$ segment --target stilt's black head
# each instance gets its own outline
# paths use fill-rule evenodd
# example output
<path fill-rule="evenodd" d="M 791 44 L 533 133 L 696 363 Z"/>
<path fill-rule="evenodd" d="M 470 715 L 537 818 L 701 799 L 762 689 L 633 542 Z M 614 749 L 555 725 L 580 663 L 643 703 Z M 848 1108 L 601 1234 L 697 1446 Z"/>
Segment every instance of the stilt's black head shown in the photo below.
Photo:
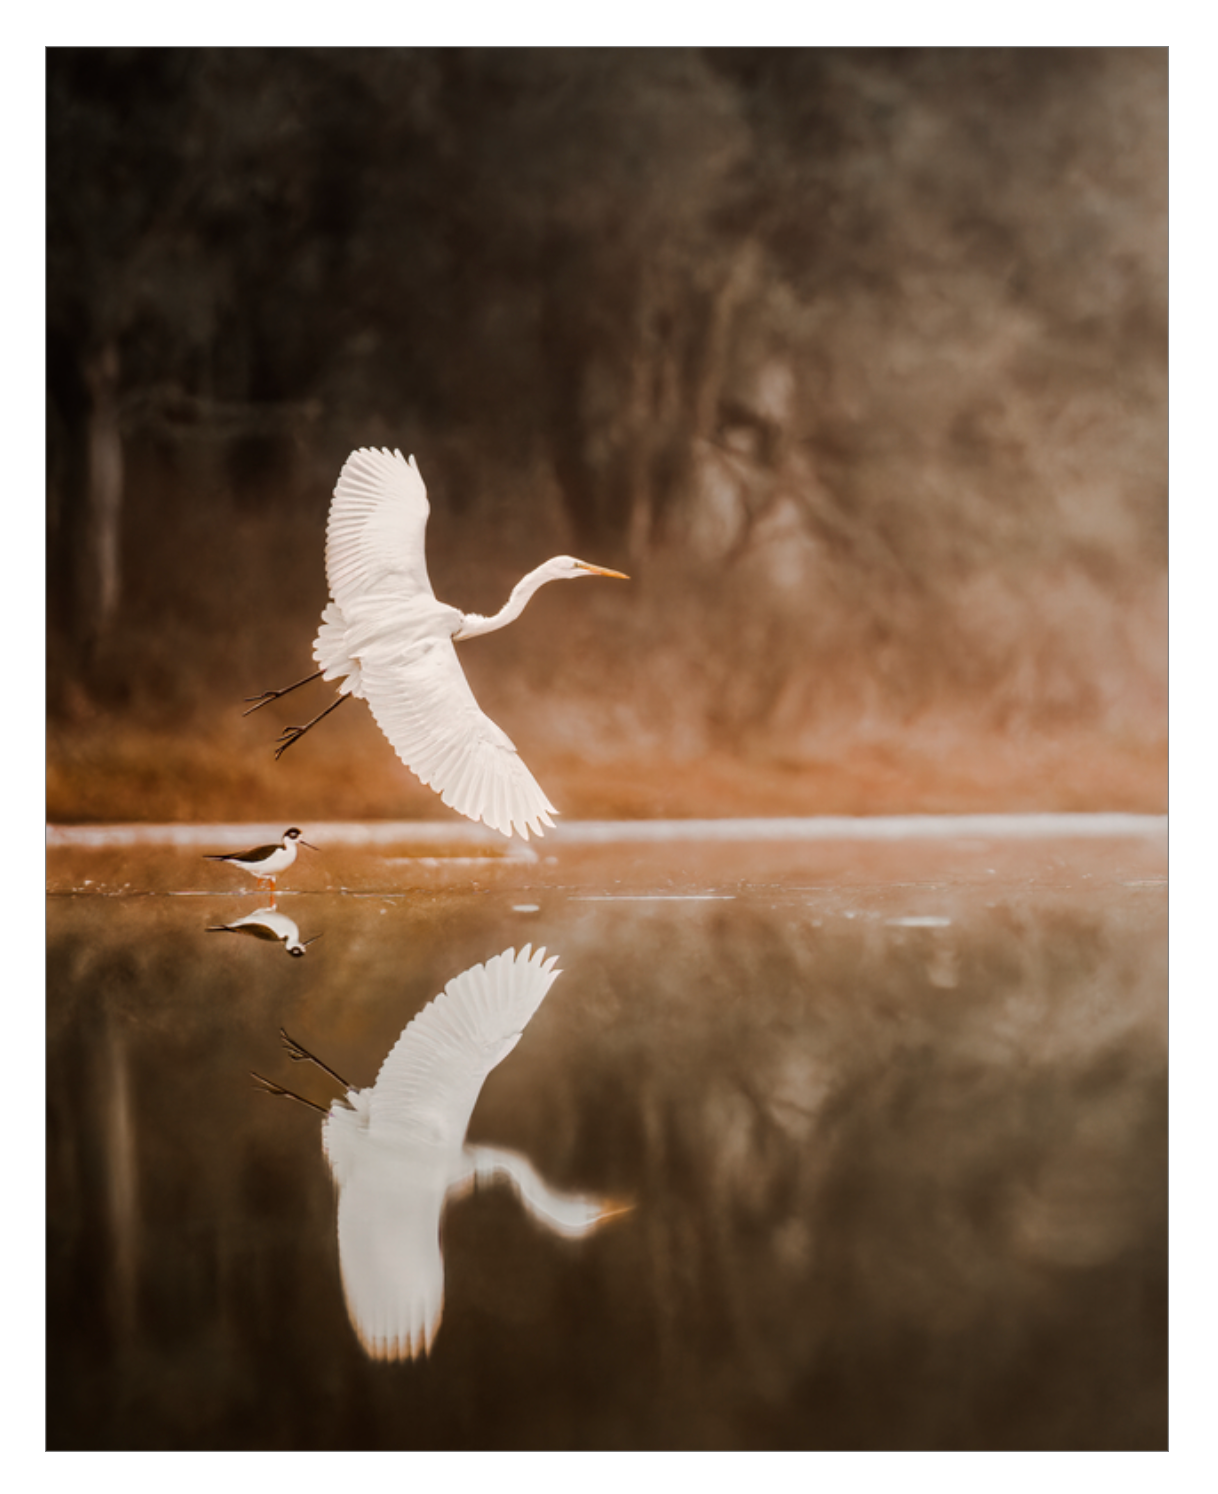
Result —
<path fill-rule="evenodd" d="M 285 830 L 284 838 L 290 840 L 295 840 L 301 838 L 302 832 L 299 828 L 293 827 Z"/>

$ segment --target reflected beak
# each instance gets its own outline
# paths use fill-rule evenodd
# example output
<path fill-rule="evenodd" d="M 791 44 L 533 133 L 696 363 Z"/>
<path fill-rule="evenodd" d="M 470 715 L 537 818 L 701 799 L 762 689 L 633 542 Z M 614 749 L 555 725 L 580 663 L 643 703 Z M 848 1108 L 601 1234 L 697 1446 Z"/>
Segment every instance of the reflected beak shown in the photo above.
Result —
<path fill-rule="evenodd" d="M 609 1197 L 600 1199 L 600 1211 L 596 1222 L 599 1225 L 611 1219 L 633 1211 L 636 1206 L 635 1201 L 622 1198 Z"/>
<path fill-rule="evenodd" d="M 307 946 L 318 940 L 323 935 L 319 934 L 308 939 L 302 941 L 302 946 Z"/>
<path fill-rule="evenodd" d="M 620 579 L 631 579 L 627 574 L 604 568 L 581 561 L 575 563 L 582 569 L 590 573 L 606 577 Z"/>

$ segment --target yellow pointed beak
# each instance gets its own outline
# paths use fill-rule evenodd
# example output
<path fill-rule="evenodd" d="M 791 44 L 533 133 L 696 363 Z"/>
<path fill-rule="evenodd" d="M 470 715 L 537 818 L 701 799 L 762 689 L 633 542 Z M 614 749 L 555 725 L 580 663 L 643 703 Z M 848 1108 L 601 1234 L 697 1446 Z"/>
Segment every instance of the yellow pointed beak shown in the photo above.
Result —
<path fill-rule="evenodd" d="M 581 561 L 575 562 L 580 568 L 597 575 L 619 579 L 631 579 L 627 574 L 604 568 Z"/>
<path fill-rule="evenodd" d="M 597 1221 L 598 1225 L 611 1219 L 633 1211 L 636 1206 L 635 1201 L 623 1198 L 607 1197 L 599 1200 L 600 1210 Z"/>

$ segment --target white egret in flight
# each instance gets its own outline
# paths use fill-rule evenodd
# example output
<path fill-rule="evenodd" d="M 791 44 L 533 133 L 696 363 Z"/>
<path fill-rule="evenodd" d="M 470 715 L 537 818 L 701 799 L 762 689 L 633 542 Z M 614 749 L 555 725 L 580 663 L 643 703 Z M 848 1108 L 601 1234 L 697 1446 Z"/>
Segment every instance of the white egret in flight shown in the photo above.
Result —
<path fill-rule="evenodd" d="M 307 946 L 322 936 L 302 940 L 298 926 L 294 920 L 278 910 L 273 902 L 231 923 L 207 927 L 207 932 L 230 932 L 254 937 L 261 940 L 281 943 L 290 956 L 299 957 L 304 956 Z"/>
<path fill-rule="evenodd" d="M 280 1030 L 293 1060 L 315 1062 L 346 1091 L 326 1109 L 259 1075 L 253 1076 L 267 1092 L 302 1101 L 325 1114 L 322 1144 L 338 1190 L 337 1226 L 340 1267 L 349 1317 L 368 1355 L 383 1360 L 410 1360 L 430 1350 L 441 1320 L 444 1295 L 441 1223 L 446 1201 L 484 1183 L 502 1179 L 512 1184 L 530 1214 L 550 1229 L 569 1237 L 579 1237 L 630 1206 L 581 1194 L 562 1194 L 549 1187 L 524 1157 L 500 1148 L 464 1145 L 470 1118 L 487 1075 L 511 1052 L 558 974 L 555 957 L 526 946 L 518 955 L 514 947 L 457 975 L 407 1026 L 385 1060 L 373 1086 L 358 1090 Z"/>
<path fill-rule="evenodd" d="M 511 739 L 478 707 L 457 657 L 454 643 L 502 628 L 519 616 L 534 593 L 546 582 L 592 575 L 630 579 L 622 574 L 567 556 L 553 557 L 518 581 L 505 605 L 491 617 L 464 613 L 435 599 L 425 563 L 425 531 L 430 505 L 413 455 L 407 462 L 398 451 L 360 448 L 347 457 L 334 490 L 327 527 L 326 570 L 331 595 L 313 648 L 318 671 L 293 685 L 257 696 L 245 715 L 315 679 L 338 680 L 338 699 L 305 726 L 288 726 L 280 736 L 276 758 L 348 697 L 365 698 L 375 719 L 402 762 L 448 806 L 507 835 L 541 833 L 556 811 L 519 757 Z"/>
<path fill-rule="evenodd" d="M 317 850 L 304 839 L 300 828 L 292 827 L 285 831 L 280 842 L 260 846 L 241 852 L 205 855 L 204 859 L 232 864 L 246 871 L 256 879 L 260 888 L 274 890 L 277 876 L 293 864 L 297 855 L 298 844 Z"/>

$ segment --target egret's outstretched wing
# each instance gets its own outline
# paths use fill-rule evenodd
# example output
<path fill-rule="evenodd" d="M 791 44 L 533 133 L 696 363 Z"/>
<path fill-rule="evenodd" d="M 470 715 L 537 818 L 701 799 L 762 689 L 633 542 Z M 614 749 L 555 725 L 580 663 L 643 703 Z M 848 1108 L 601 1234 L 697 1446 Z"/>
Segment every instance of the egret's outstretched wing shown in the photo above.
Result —
<path fill-rule="evenodd" d="M 444 1296 L 444 1272 L 439 1233 L 445 1190 L 442 1180 L 417 1178 L 392 1155 L 364 1154 L 340 1190 L 338 1205 L 338 1241 L 341 1273 L 348 1314 L 366 1352 L 378 1360 L 413 1359 L 430 1348 L 441 1320 Z"/>
<path fill-rule="evenodd" d="M 470 689 L 450 637 L 432 635 L 401 649 L 373 649 L 362 656 L 360 686 L 374 717 L 402 761 L 451 808 L 510 837 L 513 828 L 527 840 L 530 830 L 541 835 L 556 811 L 519 756 L 510 738 L 481 710 Z"/>
<path fill-rule="evenodd" d="M 383 1064 L 370 1097 L 369 1124 L 371 1131 L 391 1130 L 395 1136 L 434 1146 L 460 1148 L 485 1077 L 515 1046 L 557 975 L 557 955 L 547 959 L 544 947 L 533 954 L 528 945 L 518 954 L 513 948 L 458 975 L 409 1023 Z"/>
<path fill-rule="evenodd" d="M 433 594 L 426 567 L 425 532 L 429 509 L 426 490 L 412 455 L 408 463 L 398 451 L 361 448 L 351 453 L 340 472 L 329 512 L 326 543 L 326 569 L 331 595 L 344 611 L 371 595 L 385 593 L 400 599 Z"/>

